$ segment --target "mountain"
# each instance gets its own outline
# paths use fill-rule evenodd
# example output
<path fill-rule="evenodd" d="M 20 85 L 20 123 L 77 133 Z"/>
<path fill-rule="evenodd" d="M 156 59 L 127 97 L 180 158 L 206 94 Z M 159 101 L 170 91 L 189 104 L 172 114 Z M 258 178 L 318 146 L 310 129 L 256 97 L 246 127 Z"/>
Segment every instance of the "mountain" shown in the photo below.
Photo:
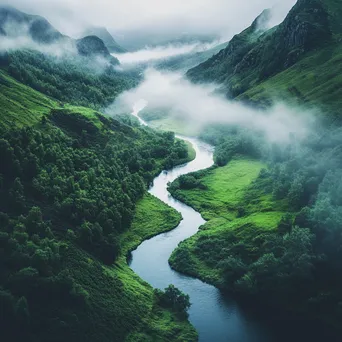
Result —
<path fill-rule="evenodd" d="M 108 49 L 105 44 L 99 37 L 95 36 L 88 36 L 83 38 L 76 41 L 76 46 L 79 54 L 87 57 L 100 56 L 106 59 L 115 65 L 115 64 L 119 64 L 119 62 L 115 57 L 111 56 L 111 55 Z"/>
<path fill-rule="evenodd" d="M 174 71 L 180 71 L 185 72 L 191 68 L 205 61 L 209 58 L 216 54 L 227 46 L 228 42 L 222 43 L 203 51 L 192 52 L 187 54 L 185 54 L 178 56 L 171 57 L 156 64 L 159 69 Z"/>
<path fill-rule="evenodd" d="M 102 27 L 91 27 L 93 28 L 89 28 L 84 32 L 83 36 L 96 36 L 100 38 L 104 43 L 108 49 L 110 53 L 122 53 L 127 52 L 127 50 L 120 46 L 111 35 L 106 28 Z"/>
<path fill-rule="evenodd" d="M 51 25 L 45 18 L 34 15 L 30 15 L 8 6 L 0 7 L 0 35 L 6 36 L 10 38 L 23 37 L 29 36 L 34 41 L 41 44 L 49 44 L 61 42 L 68 42 L 71 46 L 75 46 L 79 54 L 86 57 L 93 57 L 100 56 L 106 59 L 114 65 L 119 64 L 118 60 L 112 56 L 102 40 L 98 37 L 93 35 L 76 40 L 62 34 Z"/>
<path fill-rule="evenodd" d="M 12 7 L 8 6 L 0 6 L 0 33 L 7 36 L 11 37 L 15 37 L 19 35 L 23 35 L 27 34 L 35 41 L 39 43 L 52 43 L 66 37 L 57 30 L 44 18 L 39 16 L 26 14 Z"/>
<path fill-rule="evenodd" d="M 233 38 L 226 48 L 205 62 L 187 72 L 187 76 L 194 82 L 215 82 L 220 85 L 221 90 L 230 98 L 236 98 L 262 106 L 269 104 L 270 95 L 274 95 L 275 85 L 278 91 L 276 95 L 285 98 L 291 96 L 301 101 L 314 102 L 320 97 L 322 103 L 327 102 L 324 83 L 331 88 L 340 89 L 341 85 L 338 80 L 340 65 L 337 61 L 342 52 L 342 47 L 340 37 L 342 33 L 342 26 L 339 20 L 342 10 L 342 4 L 336 0 L 299 0 L 280 25 L 265 32 L 259 32 L 257 23 L 260 22 L 260 17 L 248 28 Z M 339 107 L 339 96 L 332 100 L 331 91 L 329 105 L 333 109 Z M 308 79 L 310 74 L 314 74 L 310 84 Z"/>
<path fill-rule="evenodd" d="M 151 32 L 143 30 L 137 31 L 136 29 L 131 31 L 122 31 L 116 32 L 117 36 L 117 40 L 119 44 L 124 45 L 128 51 L 137 51 L 146 48 L 146 46 L 153 47 L 169 45 L 180 45 L 198 43 L 209 43 L 220 38 L 219 36 L 211 35 L 202 35 L 198 34 L 182 33 L 183 34 L 172 32 L 173 33 L 164 32 L 163 30 Z"/>

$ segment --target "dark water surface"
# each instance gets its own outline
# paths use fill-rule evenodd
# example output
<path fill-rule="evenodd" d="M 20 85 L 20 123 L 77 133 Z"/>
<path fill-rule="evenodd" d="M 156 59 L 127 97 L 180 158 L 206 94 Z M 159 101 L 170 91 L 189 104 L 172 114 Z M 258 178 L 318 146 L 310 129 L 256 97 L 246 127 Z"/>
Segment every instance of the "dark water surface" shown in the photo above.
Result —
<path fill-rule="evenodd" d="M 240 307 L 232 297 L 222 294 L 218 289 L 199 280 L 181 274 L 172 270 L 168 263 L 170 255 L 180 242 L 195 234 L 205 221 L 200 214 L 188 206 L 174 199 L 167 191 L 167 183 L 173 181 L 181 175 L 208 168 L 213 165 L 213 148 L 195 138 L 179 137 L 185 140 L 191 142 L 196 151 L 196 159 L 189 163 L 175 168 L 168 172 L 163 172 L 156 178 L 149 192 L 181 213 L 183 220 L 177 228 L 170 232 L 161 234 L 149 240 L 144 241 L 132 254 L 130 266 L 133 271 L 155 288 L 163 289 L 172 283 L 183 292 L 189 294 L 192 305 L 189 311 L 189 319 L 199 333 L 199 341 L 204 342 L 304 342 L 339 341 L 330 335 L 329 331 L 312 322 L 302 321 L 288 317 L 284 318 L 276 315 L 264 315 L 248 312 Z M 139 108 L 132 114 L 138 117 Z M 144 121 L 139 118 L 140 122 L 145 125 Z"/>

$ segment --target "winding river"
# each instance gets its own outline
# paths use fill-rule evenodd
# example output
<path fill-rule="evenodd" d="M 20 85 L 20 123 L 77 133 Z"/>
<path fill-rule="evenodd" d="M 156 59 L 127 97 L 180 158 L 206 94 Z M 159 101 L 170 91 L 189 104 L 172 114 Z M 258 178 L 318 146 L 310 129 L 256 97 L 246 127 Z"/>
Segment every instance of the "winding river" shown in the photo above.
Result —
<path fill-rule="evenodd" d="M 199 333 L 199 342 L 250 342 L 311 341 L 328 341 L 324 329 L 317 329 L 310 322 L 294 320 L 274 316 L 266 318 L 259 317 L 255 314 L 249 313 L 239 307 L 235 300 L 222 294 L 218 289 L 199 280 L 181 274 L 171 269 L 168 263 L 169 257 L 180 242 L 195 234 L 205 221 L 198 212 L 173 198 L 167 190 L 167 184 L 182 175 L 199 170 L 208 168 L 213 165 L 213 148 L 197 139 L 178 136 L 182 139 L 191 143 L 196 151 L 196 159 L 190 163 L 177 167 L 170 171 L 164 171 L 156 178 L 149 192 L 182 214 L 183 219 L 177 228 L 170 232 L 161 234 L 149 240 L 144 241 L 132 254 L 130 265 L 133 271 L 155 288 L 163 289 L 172 283 L 183 292 L 189 294 L 192 305 L 189 311 L 189 319 Z M 148 125 L 137 115 L 144 105 L 137 105 L 132 114 L 138 118 L 142 125 Z"/>

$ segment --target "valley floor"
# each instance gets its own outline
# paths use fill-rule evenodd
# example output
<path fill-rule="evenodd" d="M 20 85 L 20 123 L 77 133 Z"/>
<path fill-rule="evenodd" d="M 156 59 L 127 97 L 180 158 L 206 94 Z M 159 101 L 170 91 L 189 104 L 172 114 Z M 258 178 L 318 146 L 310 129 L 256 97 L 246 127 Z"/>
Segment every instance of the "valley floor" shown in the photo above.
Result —
<path fill-rule="evenodd" d="M 285 208 L 281 202 L 275 202 L 270 194 L 265 193 L 264 189 L 254 189 L 253 182 L 258 178 L 260 171 L 267 166 L 259 161 L 243 158 L 238 158 L 231 161 L 227 166 L 219 168 L 213 168 L 205 172 L 201 172 L 197 175 L 201 185 L 197 188 L 189 190 L 179 189 L 177 181 L 171 186 L 170 190 L 173 196 L 189 205 L 201 213 L 204 218 L 208 221 L 197 234 L 185 241 L 175 250 L 170 259 L 171 266 L 178 271 L 194 276 L 220 287 L 224 276 L 219 265 L 225 248 L 229 246 L 228 235 L 231 234 L 242 243 L 248 244 L 252 248 L 256 248 L 253 244 L 254 238 L 261 238 L 263 234 L 276 229 L 285 212 Z"/>

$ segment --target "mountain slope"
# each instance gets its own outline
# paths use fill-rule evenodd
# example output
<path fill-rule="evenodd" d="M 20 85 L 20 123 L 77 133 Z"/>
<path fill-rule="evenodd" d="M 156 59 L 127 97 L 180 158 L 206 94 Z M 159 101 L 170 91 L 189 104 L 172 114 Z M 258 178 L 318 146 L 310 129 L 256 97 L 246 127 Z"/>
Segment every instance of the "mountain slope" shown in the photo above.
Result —
<path fill-rule="evenodd" d="M 119 64 L 118 60 L 112 56 L 102 40 L 98 36 L 90 35 L 79 40 L 75 40 L 69 37 L 63 35 L 48 22 L 45 18 L 34 15 L 30 15 L 8 6 L 0 6 L 0 35 L 5 36 L 10 39 L 21 38 L 31 38 L 32 41 L 44 45 L 55 44 L 59 44 L 61 45 L 54 48 L 64 50 L 64 54 L 75 52 L 83 56 L 90 58 L 99 56 L 105 59 L 114 65 Z M 31 49 L 31 45 L 28 42 L 27 47 Z M 68 46 L 69 51 L 63 46 Z"/>
<path fill-rule="evenodd" d="M 99 37 L 95 36 L 88 36 L 83 38 L 76 41 L 77 50 L 80 55 L 90 57 L 97 56 L 101 57 L 105 59 L 109 62 L 114 65 L 118 65 L 120 63 L 119 62 L 115 57 L 111 56 L 111 55 L 108 49 L 105 44 Z"/>
<path fill-rule="evenodd" d="M 342 10 L 342 6 L 338 1 L 304 0 L 299 0 L 290 12 L 282 24 L 264 33 L 256 39 L 252 39 L 256 32 L 253 25 L 240 34 L 234 37 L 227 48 L 204 63 L 188 71 L 187 76 L 195 82 L 209 81 L 218 83 L 229 98 L 238 98 L 264 105 L 268 103 L 265 99 L 270 98 L 269 90 L 271 90 L 272 78 L 277 76 L 278 82 L 282 78 L 290 90 L 287 95 L 292 94 L 298 95 L 296 90 L 306 76 L 297 63 L 307 58 L 312 63 L 310 67 L 323 69 L 323 64 L 330 69 L 325 70 L 326 75 L 333 75 L 335 71 L 333 65 L 333 60 L 340 44 L 341 25 L 338 19 Z M 292 81 L 287 73 L 295 69 L 302 76 Z M 316 91 L 307 89 L 308 93 Z M 340 87 L 338 81 L 335 86 Z M 290 80 L 288 84 L 284 79 Z M 316 89 L 319 96 L 320 90 Z"/>
<path fill-rule="evenodd" d="M 225 42 L 217 45 L 207 50 L 195 52 L 193 52 L 183 55 L 171 57 L 161 62 L 157 63 L 158 70 L 159 69 L 174 71 L 179 71 L 184 72 L 197 65 L 205 61 L 209 58 L 216 54 L 227 46 L 228 43 Z"/>
<path fill-rule="evenodd" d="M 178 317 L 175 313 L 159 304 L 152 288 L 133 273 L 126 263 L 127 253 L 148 237 L 171 229 L 179 223 L 180 217 L 174 210 L 146 194 L 144 183 L 148 184 L 156 173 L 160 172 L 166 160 L 178 163 L 167 155 L 174 147 L 184 152 L 186 148 L 170 140 L 170 136 L 126 125 L 88 108 L 63 105 L 16 81 L 1 70 L 0 75 L 0 155 L 1 159 L 0 176 L 0 327 L 4 340 L 16 342 L 24 339 L 29 342 L 48 341 L 122 341 L 126 340 L 171 341 L 197 341 L 196 332 L 186 319 Z M 144 212 L 146 206 L 153 208 L 147 221 L 142 221 L 140 212 Z M 150 221 L 159 223 L 151 228 Z"/>
<path fill-rule="evenodd" d="M 120 46 L 111 35 L 106 28 L 102 27 L 93 27 L 88 29 L 82 34 L 85 36 L 96 36 L 100 38 L 104 43 L 108 49 L 110 53 L 122 53 L 127 52 L 127 50 Z"/>
<path fill-rule="evenodd" d="M 12 7 L 8 6 L 0 6 L 0 30 L 2 34 L 10 37 L 14 37 L 18 35 L 23 35 L 27 34 L 35 41 L 39 43 L 46 43 L 46 44 L 55 42 L 65 37 L 58 31 L 44 18 L 39 16 L 26 14 Z"/>

